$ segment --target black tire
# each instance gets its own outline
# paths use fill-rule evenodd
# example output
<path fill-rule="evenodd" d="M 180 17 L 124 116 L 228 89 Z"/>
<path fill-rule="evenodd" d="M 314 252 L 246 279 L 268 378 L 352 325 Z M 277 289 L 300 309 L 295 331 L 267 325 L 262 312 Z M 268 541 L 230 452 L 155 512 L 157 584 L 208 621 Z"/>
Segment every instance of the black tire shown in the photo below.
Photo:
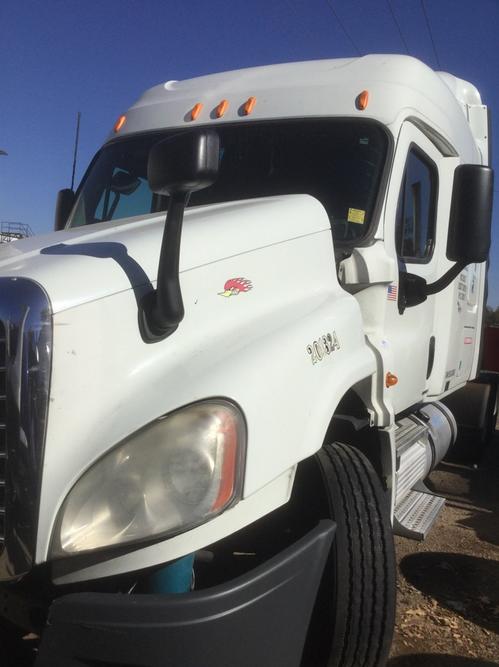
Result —
<path fill-rule="evenodd" d="M 324 447 L 316 457 L 326 492 L 329 515 L 337 524 L 335 540 L 320 588 L 304 653 L 303 666 L 354 667 L 380 667 L 385 665 L 389 652 L 394 628 L 396 588 L 396 572 L 393 539 L 387 500 L 377 475 L 369 461 L 362 453 L 348 446 L 336 443 Z"/>

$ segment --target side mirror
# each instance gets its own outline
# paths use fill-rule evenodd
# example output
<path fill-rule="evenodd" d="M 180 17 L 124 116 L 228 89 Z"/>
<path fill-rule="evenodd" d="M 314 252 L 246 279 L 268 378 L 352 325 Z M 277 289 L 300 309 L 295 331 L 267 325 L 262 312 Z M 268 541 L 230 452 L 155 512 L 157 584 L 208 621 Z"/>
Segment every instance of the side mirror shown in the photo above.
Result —
<path fill-rule="evenodd" d="M 58 192 L 55 213 L 54 230 L 57 231 L 64 229 L 71 211 L 73 207 L 75 199 L 75 193 L 70 189 L 63 189 Z"/>
<path fill-rule="evenodd" d="M 220 148 L 218 134 L 212 130 L 182 133 L 160 142 L 151 149 L 148 162 L 148 178 L 150 189 L 156 194 L 170 196 L 158 267 L 157 289 L 145 298 L 140 321 L 144 337 L 151 342 L 163 339 L 175 330 L 184 317 L 184 310 L 179 277 L 179 263 L 183 215 L 190 193 L 212 185 L 218 176 Z"/>
<path fill-rule="evenodd" d="M 148 162 L 148 178 L 150 189 L 156 194 L 173 196 L 178 195 L 185 195 L 210 186 L 217 178 L 219 166 L 219 137 L 217 133 L 211 130 L 193 133 L 191 132 L 179 134 L 158 143 L 151 149 Z"/>
<path fill-rule="evenodd" d="M 446 253 L 449 260 L 465 265 L 487 261 L 491 240 L 491 222 L 493 195 L 493 169 L 481 165 L 463 164 L 455 169 Z"/>
<path fill-rule="evenodd" d="M 456 263 L 445 274 L 433 283 L 427 284 L 425 279 L 419 276 L 407 273 L 400 273 L 399 312 L 402 314 L 406 308 L 418 305 L 426 300 L 428 295 L 435 294 L 446 288 L 468 264 L 487 262 L 491 241 L 491 221 L 493 197 L 493 169 L 480 165 L 465 164 L 457 167 L 454 176 L 446 254 L 448 259 Z"/>

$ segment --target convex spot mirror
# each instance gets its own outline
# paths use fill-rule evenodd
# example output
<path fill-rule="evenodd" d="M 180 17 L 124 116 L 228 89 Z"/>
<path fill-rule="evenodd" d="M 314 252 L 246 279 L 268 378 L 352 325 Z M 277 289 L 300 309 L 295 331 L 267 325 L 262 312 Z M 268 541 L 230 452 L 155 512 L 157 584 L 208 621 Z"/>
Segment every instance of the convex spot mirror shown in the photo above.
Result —
<path fill-rule="evenodd" d="M 139 178 L 125 171 L 118 171 L 112 176 L 110 188 L 113 193 L 127 195 L 127 196 L 133 194 L 137 190 L 141 183 Z"/>
<path fill-rule="evenodd" d="M 148 179 L 150 188 L 154 193 L 162 195 L 184 195 L 210 186 L 217 178 L 219 167 L 220 144 L 218 134 L 211 130 L 194 132 L 185 132 L 159 142 L 151 149 L 148 162 Z"/>
<path fill-rule="evenodd" d="M 69 215 L 73 207 L 75 199 L 75 194 L 72 189 L 63 189 L 58 192 L 56 204 L 54 226 L 54 230 L 57 231 L 64 229 L 66 225 Z"/>
<path fill-rule="evenodd" d="M 480 165 L 465 164 L 457 167 L 455 171 L 449 225 L 447 248 L 447 259 L 465 265 L 487 261 L 491 240 L 491 221 L 493 194 L 493 169 Z"/>

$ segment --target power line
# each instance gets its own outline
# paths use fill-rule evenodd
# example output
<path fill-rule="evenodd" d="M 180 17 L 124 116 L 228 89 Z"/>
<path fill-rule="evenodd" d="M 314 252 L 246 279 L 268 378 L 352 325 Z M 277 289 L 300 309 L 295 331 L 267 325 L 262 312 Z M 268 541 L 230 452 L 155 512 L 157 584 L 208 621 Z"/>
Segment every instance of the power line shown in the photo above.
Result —
<path fill-rule="evenodd" d="M 400 26 L 397 20 L 391 4 L 390 0 L 386 0 L 393 20 L 396 26 L 401 39 L 404 45 L 407 54 L 409 55 L 409 49 L 406 41 L 404 37 Z"/>
<path fill-rule="evenodd" d="M 331 0 L 326 0 L 327 5 L 333 14 L 337 22 L 344 34 L 350 42 L 359 56 L 362 54 L 351 36 L 347 31 L 340 19 L 333 6 Z"/>
<path fill-rule="evenodd" d="M 428 31 L 432 45 L 436 62 L 439 69 L 442 69 L 438 56 L 435 43 L 431 29 L 430 24 L 429 18 L 426 11 L 424 0 L 420 0 L 421 7 L 424 15 Z"/>

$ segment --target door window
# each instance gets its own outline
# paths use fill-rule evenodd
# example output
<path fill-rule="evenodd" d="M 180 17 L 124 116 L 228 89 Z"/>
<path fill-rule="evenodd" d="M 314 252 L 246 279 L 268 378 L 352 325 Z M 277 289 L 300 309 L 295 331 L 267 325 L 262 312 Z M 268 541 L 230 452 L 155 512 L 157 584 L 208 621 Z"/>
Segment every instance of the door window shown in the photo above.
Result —
<path fill-rule="evenodd" d="M 424 262 L 429 261 L 433 251 L 435 236 L 435 220 L 437 180 L 437 173 L 435 165 L 425 155 L 413 146 L 408 155 L 397 208 L 396 229 L 396 240 L 397 252 L 402 259 L 413 262 Z"/>

